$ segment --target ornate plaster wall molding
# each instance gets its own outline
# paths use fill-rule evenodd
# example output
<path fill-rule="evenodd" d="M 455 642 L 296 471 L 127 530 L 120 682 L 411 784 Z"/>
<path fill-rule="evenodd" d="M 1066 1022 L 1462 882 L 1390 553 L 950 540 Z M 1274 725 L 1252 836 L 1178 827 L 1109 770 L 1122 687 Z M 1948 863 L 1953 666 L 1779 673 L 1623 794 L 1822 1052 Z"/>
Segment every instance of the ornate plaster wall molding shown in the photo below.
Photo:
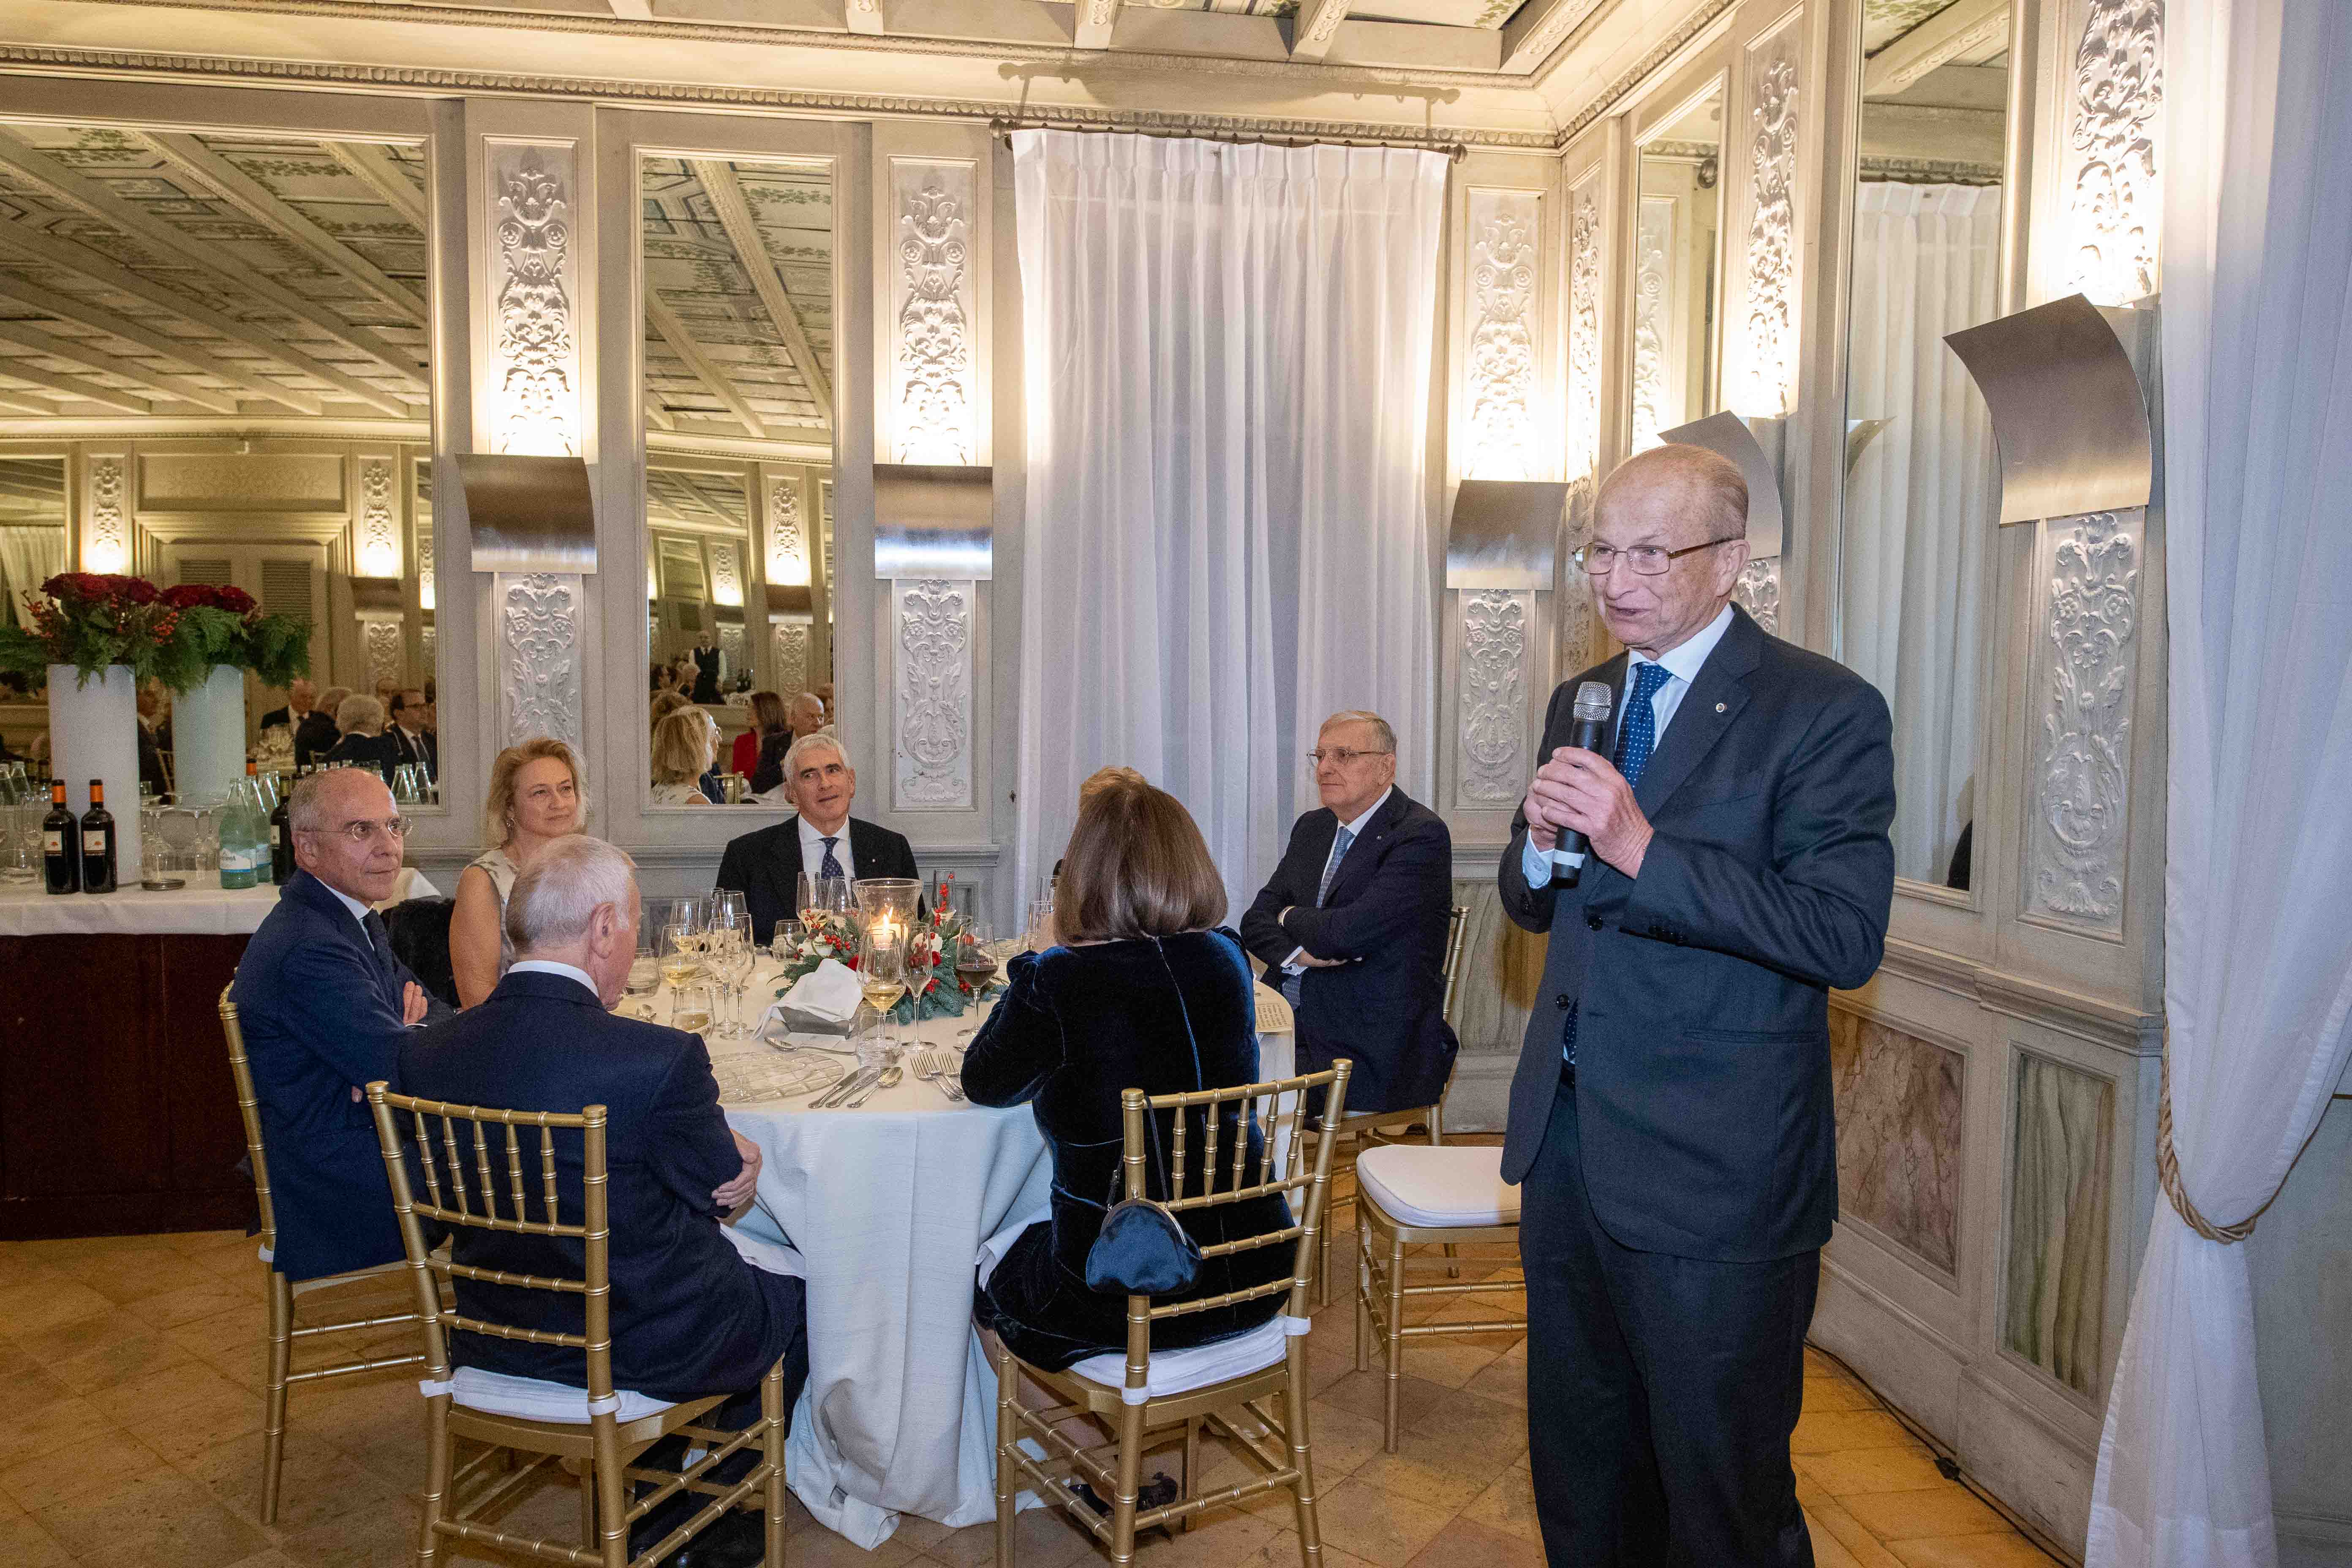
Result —
<path fill-rule="evenodd" d="M 493 581 L 499 637 L 498 659 L 502 745 L 511 745 L 536 735 L 552 736 L 577 748 L 583 744 L 583 576 L 572 574 L 498 574 Z"/>
<path fill-rule="evenodd" d="M 2029 819 L 2024 913 L 2112 934 L 2121 934 L 2143 513 L 2133 510 L 2053 521 L 2041 525 L 2048 590 L 2037 743 Z"/>
<path fill-rule="evenodd" d="M 429 624 L 420 627 L 420 653 L 425 676 L 430 678 L 437 669 L 437 627 Z"/>
<path fill-rule="evenodd" d="M 1796 368 L 1797 249 L 1794 201 L 1797 161 L 1799 87 L 1795 63 L 1790 57 L 1802 36 L 1794 26 L 1782 27 L 1768 52 L 1755 57 L 1751 72 L 1749 218 L 1747 254 L 1744 414 L 1776 416 L 1787 413 L 1793 397 Z"/>
<path fill-rule="evenodd" d="M 429 611 L 436 609 L 436 554 L 431 519 L 421 517 L 415 531 L 415 547 L 420 608 Z"/>
<path fill-rule="evenodd" d="M 771 624 L 772 655 L 775 668 L 776 689 L 788 696 L 809 689 L 810 623 L 807 618 L 775 617 Z"/>
<path fill-rule="evenodd" d="M 582 452 L 578 343 L 575 319 L 576 266 L 570 220 L 576 203 L 575 154 L 569 146 L 491 141 L 487 143 L 488 221 L 494 248 L 488 273 L 493 334 L 490 374 L 495 450 L 500 453 L 578 456 Z"/>
<path fill-rule="evenodd" d="M 2162 102 L 2162 0 L 2087 0 L 2084 34 L 2075 56 L 2070 149 L 2076 162 L 2069 186 L 2070 221 L 2076 243 L 2072 281 L 2096 304 L 2118 305 L 2143 298 L 2160 289 L 2160 228 L 2159 142 Z"/>
<path fill-rule="evenodd" d="M 386 680 L 405 684 L 405 647 L 402 617 L 389 615 L 362 617 L 363 664 L 371 687 Z"/>
<path fill-rule="evenodd" d="M 131 565 L 129 527 L 125 499 L 127 458 L 110 455 L 90 457 L 88 472 L 89 496 L 82 539 L 82 569 L 98 574 L 127 573 Z"/>
<path fill-rule="evenodd" d="M 1517 800 L 1526 789 L 1528 667 L 1535 605 L 1534 591 L 1496 589 L 1459 592 L 1461 674 L 1458 699 L 1456 795 L 1463 805 L 1506 806 Z"/>
<path fill-rule="evenodd" d="M 899 810 L 964 810 L 973 806 L 971 679 L 975 582 L 918 578 L 891 582 L 890 606 L 895 664 L 893 685 L 893 806 Z"/>
<path fill-rule="evenodd" d="M 729 540 L 713 540 L 709 546 L 713 603 L 721 606 L 740 607 L 744 601 L 744 585 L 742 565 L 736 542 Z"/>
<path fill-rule="evenodd" d="M 1538 436 L 1541 377 L 1538 353 L 1541 193 L 1503 189 L 1472 189 L 1466 199 L 1469 263 L 1465 280 L 1469 332 L 1466 354 L 1466 447 L 1461 469 L 1465 478 L 1516 480 L 1540 478 L 1544 468 Z"/>
<path fill-rule="evenodd" d="M 805 584 L 811 581 L 805 530 L 802 513 L 801 486 L 797 478 L 786 477 L 772 480 L 769 494 L 768 520 L 767 581 L 780 584 Z"/>
<path fill-rule="evenodd" d="M 1566 377 L 1567 471 L 1571 487 L 1567 504 L 1568 555 L 1589 538 L 1601 444 L 1601 269 L 1604 242 L 1600 195 L 1602 183 L 1597 170 L 1571 189 L 1569 199 Z M 1572 565 L 1556 609 L 1563 672 L 1574 672 L 1587 664 L 1591 635 L 1590 597 Z"/>
<path fill-rule="evenodd" d="M 726 666 L 730 688 L 736 676 L 751 668 L 751 662 L 749 638 L 745 627 L 740 623 L 721 623 L 719 628 L 719 642 Z"/>
<path fill-rule="evenodd" d="M 897 258 L 892 285 L 892 441 L 898 462 L 965 465 L 978 460 L 973 331 L 976 315 L 976 283 L 970 266 L 975 174 L 970 163 L 891 160 L 891 198 L 896 215 Z"/>
<path fill-rule="evenodd" d="M 389 458 L 370 457 L 361 459 L 359 483 L 361 503 L 357 532 L 360 575 L 374 577 L 396 577 L 402 574 L 402 553 L 393 502 L 393 466 Z"/>
<path fill-rule="evenodd" d="M 1634 290 L 1633 379 L 1632 405 L 1632 448 L 1637 452 L 1655 444 L 1660 431 L 1666 427 L 1665 406 L 1674 345 L 1672 289 L 1675 207 L 1671 198 L 1643 196 L 1640 199 L 1637 216 Z"/>
<path fill-rule="evenodd" d="M 1780 629 L 1780 617 L 1781 578 L 1781 562 L 1779 556 L 1751 560 L 1744 569 L 1733 591 L 1733 598 L 1744 607 L 1763 631 L 1778 637 Z"/>
<path fill-rule="evenodd" d="M 1563 147 L 1646 81 L 1658 68 L 1680 52 L 1721 15 L 1732 8 L 1737 0 L 1700 0 L 1681 24 L 1574 112 L 1566 122 L 1557 141 Z"/>

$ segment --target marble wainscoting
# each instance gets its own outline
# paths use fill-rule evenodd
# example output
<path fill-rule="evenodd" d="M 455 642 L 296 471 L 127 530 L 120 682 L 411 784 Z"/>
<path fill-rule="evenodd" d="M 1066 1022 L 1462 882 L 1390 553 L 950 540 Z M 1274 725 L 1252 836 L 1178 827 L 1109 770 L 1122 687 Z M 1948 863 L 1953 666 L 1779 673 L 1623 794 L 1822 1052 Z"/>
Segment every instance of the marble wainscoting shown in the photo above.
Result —
<path fill-rule="evenodd" d="M 1956 1274 L 1962 1142 L 1962 1058 L 1958 1053 L 1849 1010 L 1833 1007 L 1830 1014 L 1831 1055 L 1836 1121 L 1841 1215 L 1863 1222 L 1941 1274 Z"/>
<path fill-rule="evenodd" d="M 1454 879 L 1454 900 L 1471 911 L 1452 1016 L 1460 1042 L 1460 1052 L 1446 1105 L 1447 1131 L 1501 1131 L 1506 1124 L 1510 1080 L 1541 984 L 1547 937 L 1518 929 L 1504 912 L 1493 878 Z"/>
<path fill-rule="evenodd" d="M 2111 1080 L 2022 1051 L 2017 1055 L 2008 1263 L 2001 1323 L 2003 1346 L 2085 1397 L 2101 1396 L 2113 1147 L 2114 1087 Z"/>

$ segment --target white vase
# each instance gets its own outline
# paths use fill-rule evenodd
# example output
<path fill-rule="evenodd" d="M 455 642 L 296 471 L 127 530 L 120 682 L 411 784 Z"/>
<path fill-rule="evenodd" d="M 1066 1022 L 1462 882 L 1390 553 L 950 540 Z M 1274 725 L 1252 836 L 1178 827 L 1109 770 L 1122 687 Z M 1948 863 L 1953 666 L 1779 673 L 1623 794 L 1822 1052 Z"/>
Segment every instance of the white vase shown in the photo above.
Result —
<path fill-rule="evenodd" d="M 174 793 L 184 798 L 198 800 L 224 798 L 236 780 L 244 777 L 246 752 L 246 683 L 242 669 L 224 665 L 213 667 L 205 681 L 175 698 L 173 715 Z"/>
<path fill-rule="evenodd" d="M 141 850 L 136 689 L 131 668 L 110 665 L 84 682 L 73 665 L 50 665 L 47 688 L 53 776 L 66 783 L 68 807 L 78 815 L 87 812 L 90 780 L 102 781 L 108 808 L 116 823 L 117 885 L 135 887 L 140 878 Z"/>

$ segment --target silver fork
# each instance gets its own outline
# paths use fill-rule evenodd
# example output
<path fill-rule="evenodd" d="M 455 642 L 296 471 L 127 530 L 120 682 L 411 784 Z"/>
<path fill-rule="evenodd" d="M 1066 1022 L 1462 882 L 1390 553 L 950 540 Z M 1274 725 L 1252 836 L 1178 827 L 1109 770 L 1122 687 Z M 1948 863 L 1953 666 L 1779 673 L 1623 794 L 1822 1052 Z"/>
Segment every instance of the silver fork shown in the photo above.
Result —
<path fill-rule="evenodd" d="M 962 1102 L 966 1098 L 954 1075 L 949 1071 L 941 1053 L 927 1052 L 918 1058 L 917 1072 L 919 1079 L 936 1084 L 951 1101 Z"/>

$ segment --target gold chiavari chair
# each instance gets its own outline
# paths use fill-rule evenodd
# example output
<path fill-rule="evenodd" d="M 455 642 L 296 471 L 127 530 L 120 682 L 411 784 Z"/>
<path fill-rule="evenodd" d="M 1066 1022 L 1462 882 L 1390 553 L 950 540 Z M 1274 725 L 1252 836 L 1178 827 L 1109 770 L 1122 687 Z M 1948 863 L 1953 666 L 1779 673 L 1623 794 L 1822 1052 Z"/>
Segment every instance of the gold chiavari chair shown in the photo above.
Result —
<path fill-rule="evenodd" d="M 669 1404 L 613 1387 L 606 1106 L 592 1104 L 577 1113 L 532 1112 L 454 1104 L 393 1093 L 382 1079 L 366 1086 L 418 1300 L 425 1340 L 427 1469 L 415 1557 L 422 1568 L 437 1563 L 444 1539 L 587 1568 L 644 1568 L 671 1554 L 740 1503 L 757 1497 L 764 1510 L 765 1568 L 783 1568 L 786 1525 L 782 1362 L 770 1368 L 761 1384 L 761 1420 L 734 1433 L 698 1426 L 723 1396 Z M 428 1249 L 424 1221 L 450 1226 L 578 1240 L 584 1258 L 580 1279 L 472 1268 Z M 452 1331 L 579 1349 L 585 1358 L 584 1388 L 509 1376 L 470 1384 L 452 1367 L 447 1337 Z M 575 1334 L 499 1323 L 442 1308 L 438 1282 L 446 1277 L 582 1298 L 583 1332 Z M 549 1464 L 581 1468 L 581 1546 L 508 1532 L 482 1521 L 527 1489 Z M 634 1558 L 628 1551 L 629 1526 L 681 1489 L 711 1498 L 691 1518 Z M 565 1222 L 560 1205 L 554 1135 L 575 1131 L 582 1140 L 583 1198 L 577 1222 Z M 676 1432 L 704 1447 L 703 1458 L 675 1471 L 630 1467 L 649 1446 Z M 750 1446 L 761 1461 L 733 1484 L 710 1479 L 713 1468 Z M 531 1457 L 477 1490 L 460 1505 L 457 1492 L 488 1474 L 493 1460 L 520 1454 Z M 424 1201 L 415 1193 L 398 1117 L 410 1118 Z M 454 1466 L 455 1442 L 461 1437 L 485 1447 L 461 1471 Z M 523 1130 L 536 1130 L 536 1152 L 525 1155 Z M 633 1482 L 652 1489 L 632 1502 Z"/>
<path fill-rule="evenodd" d="M 1321 1554 L 1307 1406 L 1309 1394 L 1305 1345 L 1307 1278 L 1328 1197 L 1331 1139 L 1318 1138 L 1312 1174 L 1301 1174 L 1306 1100 L 1318 1089 L 1328 1096 L 1326 1121 L 1342 1116 L 1351 1063 L 1343 1058 L 1321 1073 L 1223 1089 L 1149 1097 L 1135 1088 L 1122 1093 L 1124 1195 L 1148 1196 L 1147 1116 L 1172 1112 L 1165 1206 L 1179 1215 L 1280 1193 L 1292 1201 L 1304 1193 L 1304 1209 L 1287 1227 L 1201 1248 L 1205 1258 L 1287 1244 L 1293 1248 L 1289 1278 L 1218 1296 L 1158 1304 L 1149 1296 L 1129 1296 L 1122 1383 L 1116 1356 L 1106 1354 L 1051 1373 L 1022 1362 L 999 1342 L 992 1349 L 998 1375 L 996 1564 L 1013 1568 L 1015 1500 L 1024 1485 L 1066 1510 L 1108 1547 L 1112 1563 L 1124 1568 L 1133 1561 L 1137 1531 L 1168 1524 L 1279 1488 L 1290 1489 L 1305 1568 L 1319 1568 Z M 1284 1311 L 1264 1330 L 1263 1363 L 1209 1382 L 1211 1358 L 1229 1368 L 1242 1341 L 1154 1355 L 1150 1346 L 1152 1323 L 1279 1294 Z M 1208 1426 L 1232 1439 L 1265 1473 L 1206 1496 L 1198 1494 L 1198 1441 Z M 1139 1511 L 1140 1466 L 1146 1450 L 1181 1438 L 1185 1447 L 1183 1495 L 1175 1502 Z M 1057 1428 L 1080 1414 L 1100 1418 L 1116 1431 L 1114 1442 L 1087 1449 Z M 1024 1373 L 1057 1403 L 1031 1411 L 1017 1397 Z M 1197 1170 L 1186 1160 L 1187 1122 L 1202 1112 Z M 1079 1479 L 1111 1504 L 1107 1516 L 1088 1507 L 1071 1488 Z M 1247 1129 L 1262 1130 L 1258 1156 L 1251 1162 Z M 1220 1123 L 1231 1125 L 1231 1144 L 1220 1157 Z M 1021 1446 L 1025 1437 L 1045 1456 L 1034 1459 Z"/>
<path fill-rule="evenodd" d="M 1403 1323 L 1405 1299 L 1437 1294 L 1507 1293 L 1524 1289 L 1524 1278 L 1454 1284 L 1407 1284 L 1408 1269 L 1422 1259 L 1408 1258 L 1409 1246 L 1443 1242 L 1451 1259 L 1456 1243 L 1518 1242 L 1519 1188 L 1500 1179 L 1501 1149 L 1491 1146 L 1423 1148 L 1396 1145 L 1365 1150 L 1356 1163 L 1359 1265 L 1356 1305 L 1355 1367 L 1367 1372 L 1369 1348 L 1377 1339 L 1385 1370 L 1384 1447 L 1390 1453 L 1398 1448 L 1400 1386 L 1404 1340 L 1453 1334 L 1527 1331 L 1527 1320 Z"/>
<path fill-rule="evenodd" d="M 1430 1147 L 1444 1145 L 1443 1112 L 1445 1090 L 1442 1090 L 1436 1104 L 1387 1112 L 1369 1111 L 1353 1114 L 1339 1124 L 1334 1135 L 1342 1146 L 1350 1148 L 1359 1141 L 1378 1144 L 1397 1141 L 1382 1130 L 1423 1125 Z M 1466 939 L 1467 906 L 1454 906 L 1451 909 L 1443 972 L 1442 1014 L 1450 1023 L 1459 982 L 1459 968 Z M 1317 1305 L 1329 1305 L 1332 1237 L 1337 1225 L 1326 1229 L 1321 1240 L 1317 1274 Z M 1334 1199 L 1334 1207 L 1352 1205 L 1352 1198 L 1344 1193 Z M 1450 1258 L 1454 1253 L 1449 1245 L 1447 1254 Z"/>
<path fill-rule="evenodd" d="M 372 1331 L 418 1321 L 415 1313 L 408 1312 L 297 1326 L 294 1304 L 305 1296 L 395 1273 L 401 1263 L 294 1282 L 277 1268 L 274 1211 L 257 1100 L 236 1006 L 225 986 L 218 1004 L 257 1201 L 260 1230 L 259 1257 L 267 1269 L 268 1373 L 266 1388 L 261 1521 L 274 1524 L 279 1501 L 288 1391 L 291 1384 L 346 1376 L 421 1363 L 421 1354 L 328 1363 L 293 1372 L 291 1363 L 295 1342 Z"/>

